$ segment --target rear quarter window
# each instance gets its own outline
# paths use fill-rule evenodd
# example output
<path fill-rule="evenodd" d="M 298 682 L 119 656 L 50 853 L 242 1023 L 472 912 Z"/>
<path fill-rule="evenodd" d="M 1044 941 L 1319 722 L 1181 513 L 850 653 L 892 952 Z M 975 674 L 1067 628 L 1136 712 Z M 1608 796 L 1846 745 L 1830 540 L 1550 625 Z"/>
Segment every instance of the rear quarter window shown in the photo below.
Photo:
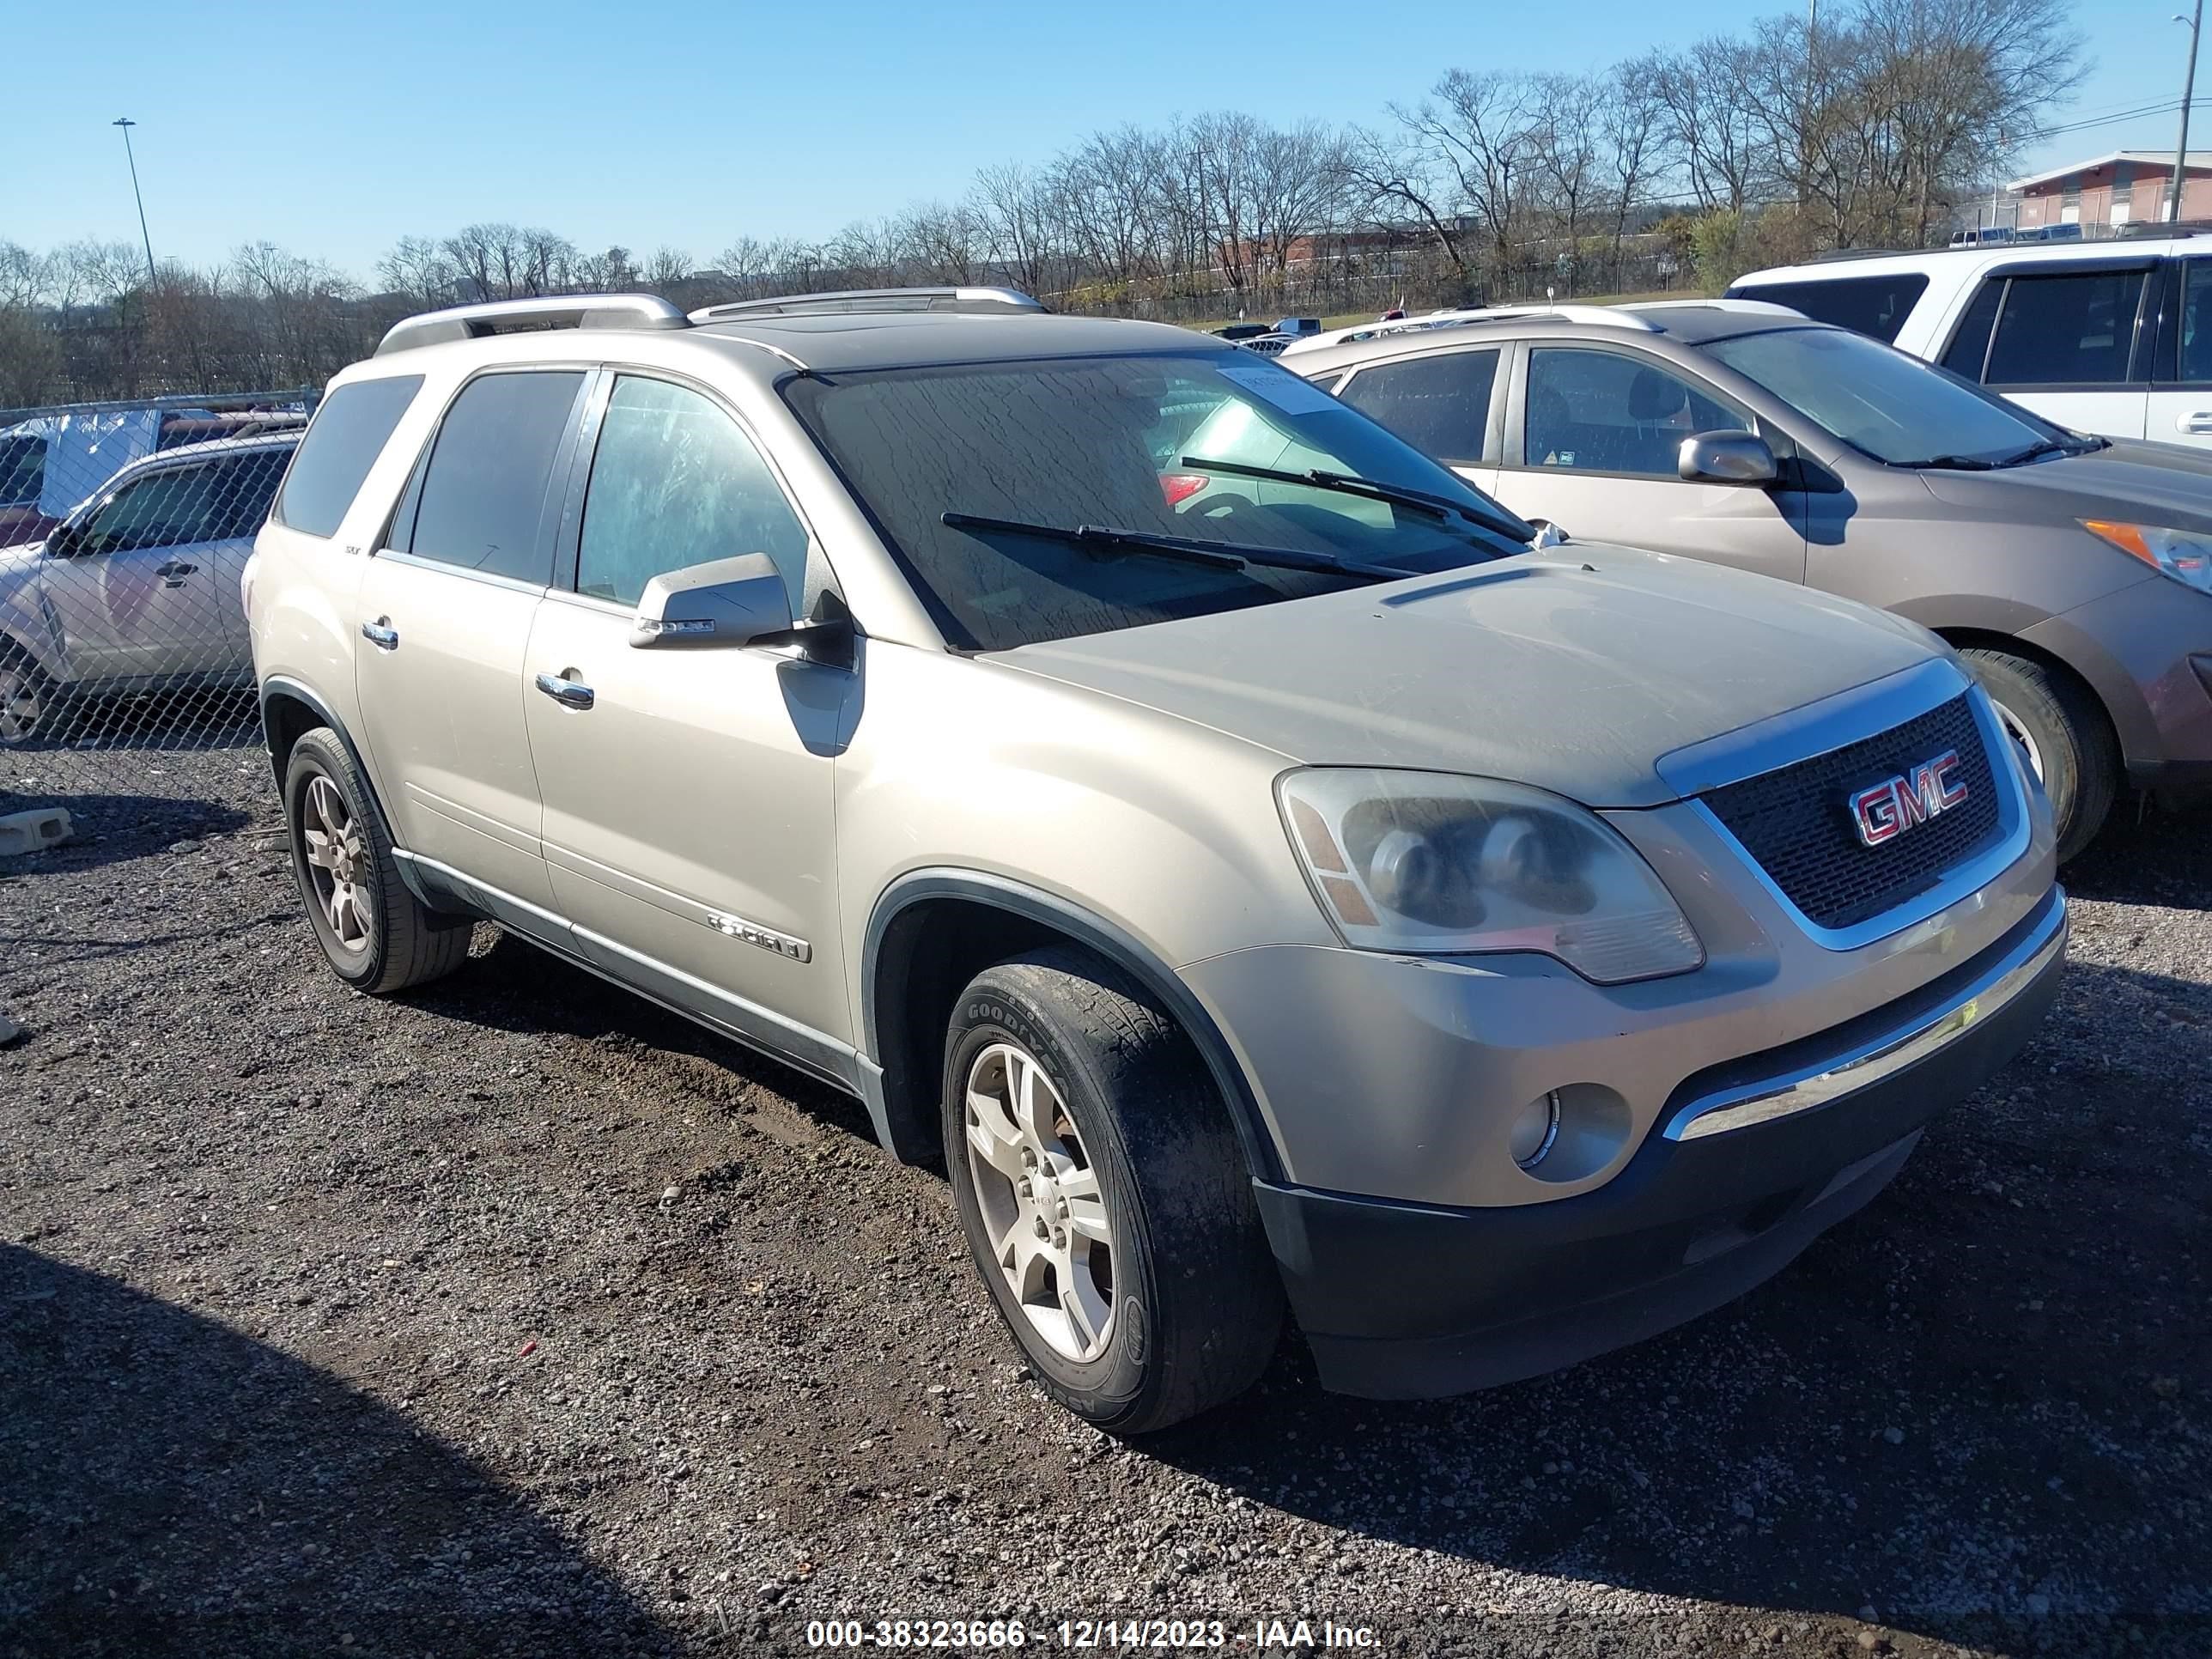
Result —
<path fill-rule="evenodd" d="M 1893 344 L 1914 306 L 1928 287 L 1928 277 L 1917 272 L 1901 271 L 1863 276 L 1766 283 L 1731 288 L 1727 297 L 1756 300 L 1786 306 L 1820 322 L 1848 328 Z"/>
<path fill-rule="evenodd" d="M 306 433 L 275 506 L 273 520 L 289 528 L 323 538 L 334 536 L 362 483 L 422 383 L 422 375 L 361 380 L 338 388 L 325 398 Z"/>

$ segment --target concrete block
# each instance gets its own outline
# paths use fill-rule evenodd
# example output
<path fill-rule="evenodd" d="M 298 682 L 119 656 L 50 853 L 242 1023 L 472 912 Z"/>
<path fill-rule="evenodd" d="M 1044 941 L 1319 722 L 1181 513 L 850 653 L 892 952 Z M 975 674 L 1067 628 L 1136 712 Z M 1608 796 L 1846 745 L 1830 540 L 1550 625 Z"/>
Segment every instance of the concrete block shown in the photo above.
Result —
<path fill-rule="evenodd" d="M 64 809 L 51 807 L 29 810 L 0 816 L 0 857 L 21 856 L 59 845 L 70 838 L 74 831 L 69 813 Z"/>

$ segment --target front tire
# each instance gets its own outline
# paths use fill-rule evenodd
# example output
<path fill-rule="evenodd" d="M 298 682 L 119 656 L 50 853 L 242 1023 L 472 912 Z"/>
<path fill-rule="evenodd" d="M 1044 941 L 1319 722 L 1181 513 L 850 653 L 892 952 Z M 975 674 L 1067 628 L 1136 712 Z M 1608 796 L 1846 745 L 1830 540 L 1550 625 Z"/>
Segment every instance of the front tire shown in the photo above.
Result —
<path fill-rule="evenodd" d="M 959 998 L 948 1028 L 942 1128 L 955 1200 L 977 1267 L 1007 1327 L 1048 1395 L 1099 1428 L 1126 1436 L 1157 1431 L 1224 1402 L 1252 1385 L 1273 1356 L 1281 1326 L 1282 1288 L 1261 1226 L 1240 1149 L 1218 1090 L 1190 1041 L 1142 988 L 1096 957 L 1071 946 L 1048 946 L 1006 961 L 976 975 Z"/>
<path fill-rule="evenodd" d="M 1976 647 L 1960 653 L 1995 704 L 2001 723 L 2051 799 L 2056 825 L 2058 861 L 2064 863 L 2084 851 L 2101 828 L 2118 793 L 2121 768 L 2117 743 L 2103 713 L 2092 695 L 2064 672 L 2039 660 L 1995 649 Z"/>
<path fill-rule="evenodd" d="M 56 690 L 46 675 L 33 663 L 11 649 L 0 650 L 0 747 L 27 747 L 51 735 L 56 726 Z"/>
<path fill-rule="evenodd" d="M 303 733 L 290 753 L 283 795 L 295 880 L 319 945 L 334 974 L 354 989 L 370 994 L 386 994 L 443 976 L 466 960 L 471 930 L 468 920 L 433 913 L 400 880 L 397 857 L 371 803 L 368 787 L 343 742 L 326 726 Z"/>

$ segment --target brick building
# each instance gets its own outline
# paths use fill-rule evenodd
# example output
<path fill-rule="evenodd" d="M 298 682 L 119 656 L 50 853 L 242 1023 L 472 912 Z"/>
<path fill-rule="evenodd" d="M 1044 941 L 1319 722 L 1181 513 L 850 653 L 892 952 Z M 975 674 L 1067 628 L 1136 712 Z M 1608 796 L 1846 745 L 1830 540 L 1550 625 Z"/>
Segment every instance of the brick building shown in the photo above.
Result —
<path fill-rule="evenodd" d="M 2174 163 L 2173 151 L 2124 150 L 2114 152 L 2008 182 L 2006 189 L 2018 197 L 2016 226 L 2023 230 L 2049 224 L 2079 223 L 2087 234 L 2089 228 L 2165 219 Z M 2212 218 L 2212 151 L 2191 151 L 2186 158 L 2181 218 Z"/>

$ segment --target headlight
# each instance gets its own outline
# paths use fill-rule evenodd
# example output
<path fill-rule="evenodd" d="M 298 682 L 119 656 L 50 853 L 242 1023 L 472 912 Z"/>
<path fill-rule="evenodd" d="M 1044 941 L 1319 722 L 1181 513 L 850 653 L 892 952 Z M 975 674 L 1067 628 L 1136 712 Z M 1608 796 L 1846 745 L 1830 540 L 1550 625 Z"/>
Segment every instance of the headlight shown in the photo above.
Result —
<path fill-rule="evenodd" d="M 2081 520 L 2085 529 L 2168 576 L 2199 591 L 2212 592 L 2212 534 L 2116 521 Z"/>
<path fill-rule="evenodd" d="M 1555 796 L 1512 783 L 1431 773 L 1329 768 L 1293 771 L 1279 781 L 1279 792 L 1291 840 L 1324 908 L 1351 946 L 1401 953 L 1538 952 L 1554 957 L 1595 982 L 1610 984 L 1689 971 L 1704 963 L 1703 945 L 1670 895 L 1635 850 L 1593 814 Z"/>

